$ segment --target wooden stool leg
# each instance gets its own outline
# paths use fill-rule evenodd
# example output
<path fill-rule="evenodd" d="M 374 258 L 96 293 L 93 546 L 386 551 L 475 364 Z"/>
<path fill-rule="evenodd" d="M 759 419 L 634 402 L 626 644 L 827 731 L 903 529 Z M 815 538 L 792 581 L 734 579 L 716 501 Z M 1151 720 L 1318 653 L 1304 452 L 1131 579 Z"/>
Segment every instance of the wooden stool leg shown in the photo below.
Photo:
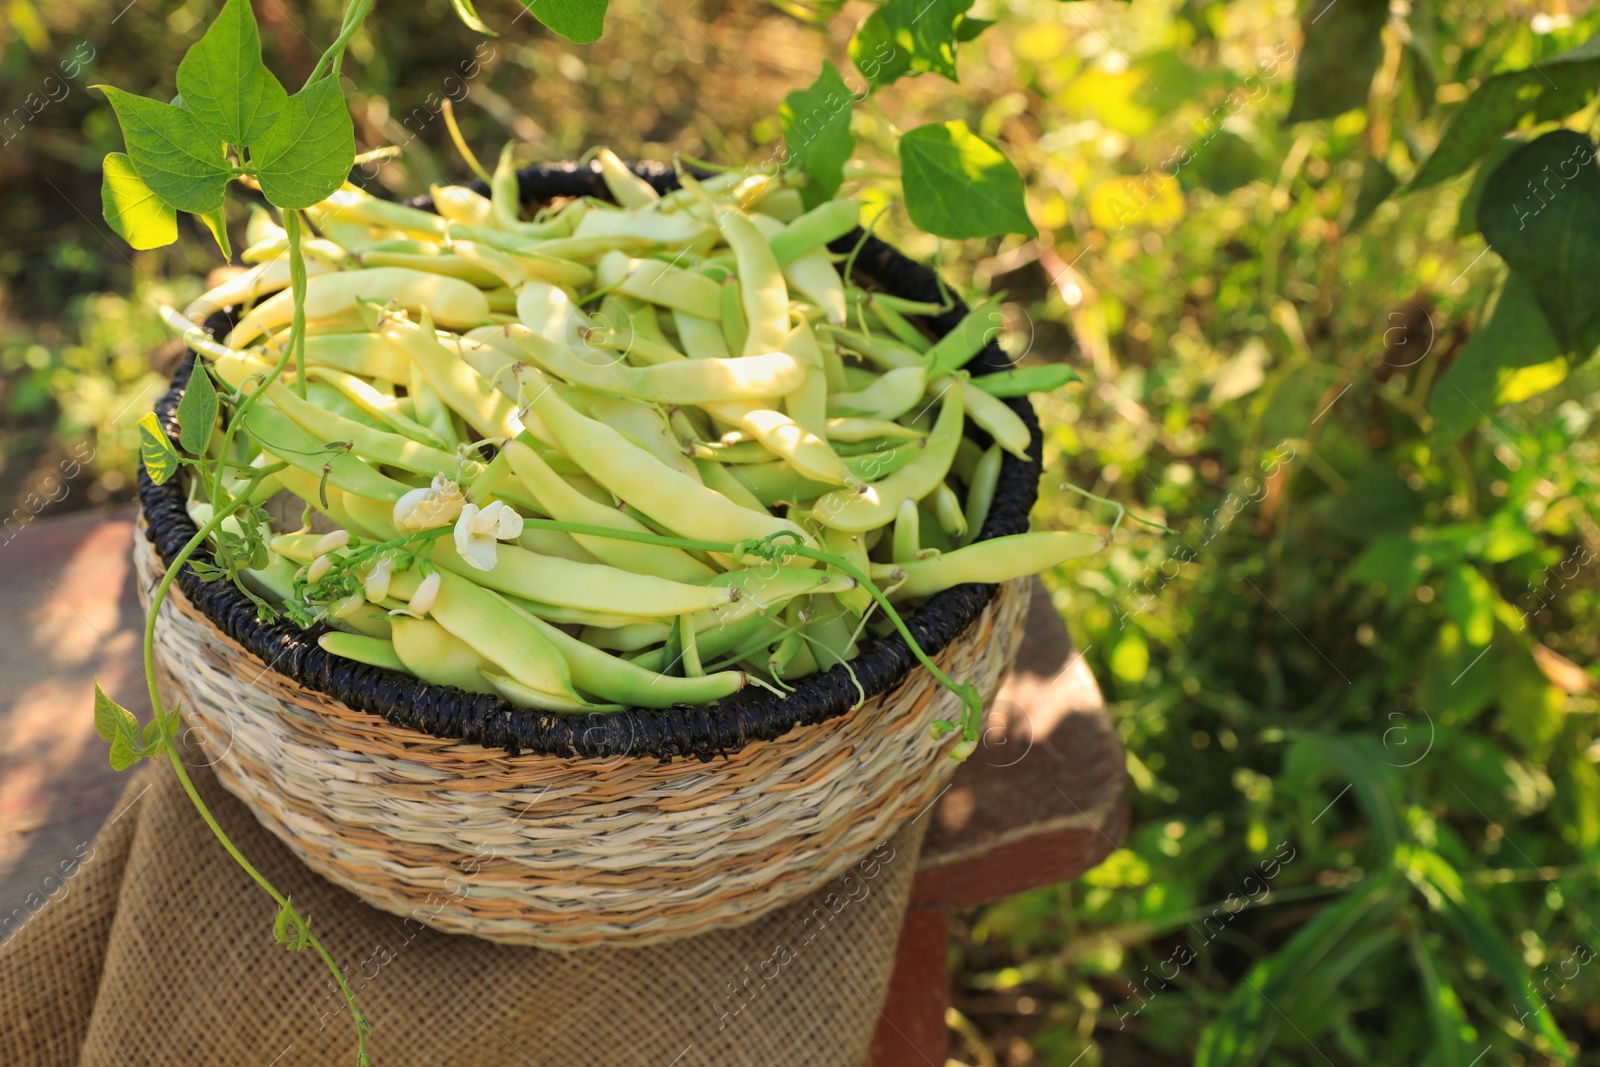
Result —
<path fill-rule="evenodd" d="M 944 1067 L 949 1042 L 944 1016 L 949 1003 L 948 946 L 948 924 L 943 907 L 913 906 L 907 914 L 897 946 L 895 962 L 887 996 L 871 1045 L 869 1067 Z"/>

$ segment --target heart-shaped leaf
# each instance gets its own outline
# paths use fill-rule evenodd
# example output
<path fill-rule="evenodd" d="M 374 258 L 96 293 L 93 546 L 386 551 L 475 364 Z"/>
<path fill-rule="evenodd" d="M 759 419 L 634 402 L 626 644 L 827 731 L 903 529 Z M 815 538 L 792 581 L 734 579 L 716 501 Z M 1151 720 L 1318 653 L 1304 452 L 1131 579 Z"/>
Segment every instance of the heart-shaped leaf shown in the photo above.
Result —
<path fill-rule="evenodd" d="M 179 465 L 179 458 L 154 412 L 150 412 L 140 419 L 138 425 L 140 437 L 140 458 L 152 482 L 157 485 L 162 485 L 175 473 Z"/>
<path fill-rule="evenodd" d="M 180 445 L 190 454 L 199 455 L 204 452 L 211 436 L 218 409 L 217 396 L 203 362 L 197 359 L 189 383 L 178 405 L 177 414 L 180 430 Z"/>
<path fill-rule="evenodd" d="M 972 5 L 972 0 L 890 0 L 866 18 L 852 38 L 849 49 L 851 58 L 864 77 L 875 86 L 882 87 L 904 76 L 933 72 L 956 81 L 956 46 L 964 29 L 965 13 Z M 983 27 L 970 31 L 974 37 Z"/>
<path fill-rule="evenodd" d="M 609 0 L 522 0 L 523 6 L 548 28 L 578 44 L 592 43 L 600 38 Z"/>
<path fill-rule="evenodd" d="M 854 98 L 833 63 L 825 61 L 821 72 L 811 88 L 788 93 L 779 109 L 786 152 L 795 165 L 808 176 L 810 182 L 800 191 L 806 206 L 811 208 L 835 197 L 842 183 L 844 165 L 853 151 L 855 143 L 850 127 Z"/>
<path fill-rule="evenodd" d="M 175 210 L 155 195 L 138 175 L 129 157 L 122 153 L 110 153 L 104 159 L 102 193 L 103 215 L 112 228 L 135 249 L 144 250 L 162 247 L 175 242 L 177 234 Z"/>
<path fill-rule="evenodd" d="M 899 150 L 906 207 L 913 222 L 926 231 L 942 237 L 961 239 L 1011 233 L 1038 236 L 1026 212 L 1022 180 L 1015 167 L 996 146 L 972 131 L 960 120 L 916 128 L 903 135 Z"/>
<path fill-rule="evenodd" d="M 1545 121 L 1561 118 L 1583 108 L 1600 87 L 1600 34 L 1536 66 L 1497 74 L 1483 82 L 1461 106 L 1442 135 L 1434 151 L 1421 166 L 1407 188 L 1418 189 L 1439 182 L 1460 173 L 1484 156 L 1501 136 L 1517 128 L 1526 119 Z"/>
<path fill-rule="evenodd" d="M 1482 316 L 1461 351 L 1430 391 L 1429 408 L 1434 420 L 1432 438 L 1436 449 L 1448 448 L 1507 401 L 1506 390 L 1524 369 L 1552 365 L 1559 360 L 1560 348 L 1528 282 L 1514 272 L 1509 275 L 1490 312 Z"/>
<path fill-rule="evenodd" d="M 94 701 L 94 723 L 97 734 L 111 745 L 110 762 L 113 769 L 120 771 L 141 759 L 139 725 L 134 715 L 107 696 L 96 681 Z"/>
<path fill-rule="evenodd" d="M 1598 318 L 1600 277 L 1600 164 L 1595 163 L 1596 146 L 1581 134 L 1565 129 L 1549 132 L 1510 154 L 1485 181 L 1478 210 L 1478 227 L 1485 239 L 1515 272 L 1530 282 L 1535 296 L 1564 352 L 1584 346 L 1588 326 Z"/>
<path fill-rule="evenodd" d="M 190 110 L 131 94 L 109 86 L 98 86 L 108 97 L 120 123 L 134 170 L 147 187 L 157 196 L 176 209 L 200 214 L 218 208 L 223 202 L 225 187 L 231 175 L 221 138 L 206 128 Z"/>
<path fill-rule="evenodd" d="M 223 140 L 234 145 L 250 145 L 267 132 L 281 113 L 288 96 L 283 87 L 263 64 L 258 29 L 249 0 L 226 0 L 221 12 L 202 38 L 188 50 L 177 72 L 177 87 L 187 107 L 205 127 Z"/>
<path fill-rule="evenodd" d="M 251 159 L 266 199 L 279 208 L 297 210 L 313 206 L 337 190 L 347 179 L 355 154 L 353 125 L 337 79 L 327 76 L 290 97 L 274 125 L 251 147 Z"/>

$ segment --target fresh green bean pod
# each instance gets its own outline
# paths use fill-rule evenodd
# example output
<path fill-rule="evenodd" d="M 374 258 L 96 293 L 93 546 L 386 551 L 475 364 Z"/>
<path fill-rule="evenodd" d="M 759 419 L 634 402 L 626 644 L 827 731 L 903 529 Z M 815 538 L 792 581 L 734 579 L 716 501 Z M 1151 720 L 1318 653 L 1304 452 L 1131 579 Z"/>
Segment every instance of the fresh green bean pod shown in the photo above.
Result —
<path fill-rule="evenodd" d="M 318 637 L 319 646 L 333 655 L 374 666 L 406 674 L 412 673 L 396 653 L 393 641 L 368 636 L 329 630 Z"/>
<path fill-rule="evenodd" d="M 229 307 L 240 307 L 253 304 L 264 296 L 284 289 L 290 284 L 288 259 L 284 258 L 261 264 L 234 276 L 199 297 L 185 308 L 184 317 L 195 323 L 202 323 L 212 315 Z M 308 277 L 332 273 L 334 268 L 320 261 L 308 259 L 306 266 Z"/>
<path fill-rule="evenodd" d="M 843 325 L 846 320 L 848 307 L 844 284 L 827 253 L 819 249 L 806 253 L 784 264 L 781 269 L 787 282 L 821 308 L 828 322 L 837 325 Z"/>
<path fill-rule="evenodd" d="M 516 405 L 479 373 L 439 342 L 430 319 L 425 311 L 420 325 L 395 316 L 386 316 L 378 329 L 381 335 L 410 358 L 445 404 L 460 414 L 472 428 L 485 437 L 513 437 L 521 430 L 521 424 L 516 415 Z"/>
<path fill-rule="evenodd" d="M 550 387 L 548 380 L 531 368 L 524 368 L 524 387 L 536 410 L 565 452 L 606 489 L 682 537 L 713 542 L 734 542 L 762 538 L 781 532 L 803 533 L 792 523 L 746 509 L 666 466 L 608 426 L 578 413 Z"/>
<path fill-rule="evenodd" d="M 354 223 L 365 226 L 402 231 L 409 236 L 438 241 L 445 237 L 449 223 L 441 215 L 405 205 L 378 199 L 348 185 L 308 210 L 308 214 L 319 229 L 329 233 L 328 222 Z"/>
<path fill-rule="evenodd" d="M 752 614 L 733 623 L 702 626 L 697 623 L 696 641 L 702 660 L 709 664 L 725 654 L 734 653 L 747 646 L 764 647 L 784 629 L 780 623 L 756 614 Z M 629 662 L 647 670 L 661 671 L 667 664 L 667 651 L 657 640 L 658 647 L 629 656 Z M 583 639 L 588 642 L 587 633 Z"/>
<path fill-rule="evenodd" d="M 923 356 L 916 351 L 886 337 L 878 336 L 868 336 L 860 332 L 827 325 L 819 328 L 836 343 L 867 358 L 887 370 L 926 365 Z"/>
<path fill-rule="evenodd" d="M 1007 451 L 1026 461 L 1031 441 L 1031 432 L 1021 418 L 1002 401 L 975 385 L 969 377 L 959 374 L 960 387 L 967 410 L 967 415 L 973 422 L 986 431 Z"/>
<path fill-rule="evenodd" d="M 946 482 L 941 482 L 931 495 L 934 513 L 941 529 L 953 542 L 958 543 L 966 536 L 968 529 L 966 518 L 960 500 Z"/>
<path fill-rule="evenodd" d="M 639 208 L 654 205 L 660 200 L 660 194 L 649 182 L 635 174 L 609 148 L 600 148 L 596 155 L 602 179 L 615 200 L 625 208 Z"/>
<path fill-rule="evenodd" d="M 503 451 L 514 471 L 528 486 L 551 516 L 561 521 L 605 527 L 633 533 L 649 532 L 645 526 L 613 507 L 597 502 L 574 489 L 525 441 L 515 440 L 507 443 Z M 704 581 L 716 573 L 680 549 L 631 541 L 578 534 L 573 539 L 601 561 L 631 572 L 688 583 Z M 649 614 L 631 606 L 623 609 L 622 614 Z M 547 600 L 542 596 L 533 596 L 538 600 Z"/>
<path fill-rule="evenodd" d="M 760 494 L 754 492 L 747 480 L 740 474 L 741 468 L 726 466 L 713 460 L 698 459 L 694 461 L 700 481 L 741 506 L 764 513 L 768 510 L 769 502 Z"/>
<path fill-rule="evenodd" d="M 1063 364 L 1038 364 L 977 376 L 972 379 L 974 384 L 992 396 L 1005 398 L 1052 392 L 1071 382 L 1082 380 L 1071 368 Z"/>
<path fill-rule="evenodd" d="M 522 228 L 520 187 L 514 162 L 515 141 L 508 141 L 502 148 L 490 180 L 491 225 L 501 229 L 514 230 Z"/>
<path fill-rule="evenodd" d="M 779 460 L 774 462 L 728 466 L 721 469 L 765 509 L 783 502 L 797 503 L 814 499 L 835 489 L 835 485 L 807 478 L 786 461 Z M 845 465 L 859 481 L 868 482 L 887 477 L 919 456 L 923 448 L 918 442 L 909 442 L 887 449 L 845 458 Z M 707 484 L 714 484 L 708 477 Z"/>
<path fill-rule="evenodd" d="M 879 299 L 885 294 L 873 293 L 867 298 L 867 304 L 882 323 L 901 343 L 920 353 L 926 353 L 932 345 L 930 339 L 905 318 L 892 303 Z"/>
<path fill-rule="evenodd" d="M 765 238 L 750 217 L 734 212 L 723 212 L 718 219 L 719 227 L 737 262 L 747 337 L 739 354 L 749 356 L 781 350 L 788 333 L 789 295 L 783 272 Z"/>
<path fill-rule="evenodd" d="M 713 227 L 694 217 L 683 213 L 669 214 L 656 211 L 620 211 L 597 207 L 586 214 L 574 232 L 575 237 L 611 238 L 616 237 L 634 238 L 665 247 L 677 247 L 694 244 L 705 245 L 715 232 Z"/>
<path fill-rule="evenodd" d="M 1003 460 L 1000 446 L 996 444 L 984 451 L 967 482 L 965 513 L 968 537 L 976 537 L 982 530 L 992 504 Z"/>
<path fill-rule="evenodd" d="M 1002 325 L 1002 316 L 992 301 L 986 300 L 970 310 L 952 330 L 933 344 L 923 356 L 931 380 L 962 368 L 983 349 Z"/>
<path fill-rule="evenodd" d="M 425 370 L 413 359 L 409 379 L 406 384 L 407 395 L 403 402 L 410 407 L 410 415 L 454 447 L 460 443 L 460 438 L 450 409 L 429 382 Z"/>
<path fill-rule="evenodd" d="M 806 430 L 781 412 L 743 401 L 699 404 L 718 420 L 738 427 L 741 431 L 759 440 L 776 455 L 788 461 L 804 476 L 835 485 L 845 485 L 854 480 L 848 469 L 825 439 Z"/>
<path fill-rule="evenodd" d="M 308 369 L 307 376 L 312 382 L 321 381 L 336 389 L 352 403 L 396 432 L 430 447 L 443 449 L 446 443 L 430 430 L 404 415 L 393 395 L 381 392 L 361 377 L 328 367 L 312 365 Z"/>
<path fill-rule="evenodd" d="M 925 371 L 919 365 L 887 371 L 865 388 L 851 392 L 833 393 L 828 396 L 827 414 L 834 417 L 862 417 L 887 421 L 894 421 L 916 406 L 921 400 L 927 384 Z"/>
<path fill-rule="evenodd" d="M 837 199 L 827 201 L 787 224 L 782 231 L 771 239 L 770 246 L 773 256 L 780 265 L 791 261 L 811 250 L 821 248 L 855 230 L 859 226 L 861 202 L 853 199 Z"/>
<path fill-rule="evenodd" d="M 711 358 L 727 358 L 731 355 L 719 321 L 693 316 L 673 308 L 672 314 L 682 348 L 690 358 L 698 359 Z"/>
<path fill-rule="evenodd" d="M 924 436 L 924 431 L 885 420 L 850 416 L 827 419 L 827 437 L 834 442 L 856 443 L 883 438 L 892 438 L 906 440 L 918 439 Z"/>
<path fill-rule="evenodd" d="M 870 564 L 865 538 L 863 534 L 832 530 L 824 530 L 823 535 L 826 551 L 843 557 L 864 573 L 869 572 Z M 869 590 L 859 587 L 834 594 L 833 598 L 858 618 L 872 608 L 875 602 Z"/>
<path fill-rule="evenodd" d="M 467 234 L 480 232 L 456 226 L 455 231 L 465 231 L 452 238 L 451 248 L 461 258 L 491 273 L 514 288 L 527 282 L 540 282 L 577 287 L 586 286 L 594 280 L 594 270 L 572 260 L 532 249 L 505 250 L 494 242 L 502 237 L 498 231 L 491 231 L 488 239 L 473 239 Z"/>
<path fill-rule="evenodd" d="M 897 509 L 893 530 L 892 553 L 892 560 L 897 563 L 906 562 L 919 558 L 922 548 L 920 532 L 920 511 L 916 499 L 907 497 L 901 501 Z"/>
<path fill-rule="evenodd" d="M 288 463 L 321 479 L 325 472 L 329 484 L 363 497 L 394 502 L 410 488 L 378 472 L 344 450 L 327 447 L 330 439 L 314 436 L 268 404 L 255 404 L 244 416 L 244 427 L 247 433 L 267 450 Z"/>
<path fill-rule="evenodd" d="M 844 611 L 834 596 L 819 596 L 812 599 L 811 612 L 814 616 L 804 630 L 806 644 L 816 661 L 816 670 L 827 670 L 838 664 L 848 663 L 856 657 L 855 624 L 850 614 Z"/>
<path fill-rule="evenodd" d="M 496 593 L 447 570 L 442 575 L 442 585 L 428 614 L 451 634 L 468 643 L 518 683 L 548 697 L 559 709 L 585 703 L 573 688 L 570 667 L 564 656 L 525 614 L 519 612 Z"/>
<path fill-rule="evenodd" d="M 494 209 L 490 200 L 473 190 L 464 186 L 434 185 L 429 188 L 435 211 L 449 222 L 478 226 L 489 226 L 494 224 Z"/>
<path fill-rule="evenodd" d="M 598 396 L 589 405 L 590 416 L 612 427 L 646 449 L 665 465 L 698 481 L 703 480 L 689 455 L 685 453 L 682 442 L 672 433 L 667 420 L 658 407 L 623 397 Z"/>
<path fill-rule="evenodd" d="M 377 267 L 372 269 L 312 275 L 307 281 L 305 295 L 305 318 L 322 319 L 356 312 L 361 302 L 391 303 L 412 312 L 427 312 L 433 320 L 453 328 L 469 328 L 487 322 L 491 310 L 481 289 L 457 278 L 399 267 Z M 293 293 L 286 289 L 257 306 L 240 321 L 228 340 L 231 347 L 239 348 L 272 330 L 290 323 L 294 314 Z"/>
<path fill-rule="evenodd" d="M 872 579 L 881 585 L 893 584 L 902 571 L 905 577 L 894 595 L 901 597 L 924 597 L 962 583 L 998 583 L 1039 573 L 1065 562 L 1094 554 L 1105 546 L 1106 538 L 1090 533 L 1049 531 L 1025 533 L 989 539 L 924 560 L 898 561 L 891 565 L 875 564 L 872 569 Z"/>
<path fill-rule="evenodd" d="M 857 490 L 836 490 L 819 498 L 812 510 L 813 517 L 831 528 L 855 532 L 862 532 L 884 525 L 894 518 L 902 500 L 908 497 L 919 499 L 934 491 L 948 472 L 961 436 L 965 408 L 960 388 L 946 387 L 943 393 L 943 403 L 936 423 L 926 440 L 921 455 L 877 483 L 868 484 Z"/>
<path fill-rule="evenodd" d="M 630 258 L 623 252 L 610 252 L 600 259 L 595 281 L 600 286 L 670 308 L 708 319 L 718 319 L 721 313 L 722 295 L 716 283 L 702 275 L 658 260 Z"/>
<path fill-rule="evenodd" d="M 585 610 L 560 606 L 502 593 L 510 603 L 526 613 L 534 615 L 551 624 L 585 627 L 599 627 L 614 628 L 659 621 L 646 617 Z"/>
<path fill-rule="evenodd" d="M 324 367 L 350 374 L 400 384 L 407 383 L 410 375 L 410 361 L 375 333 L 333 333 L 306 337 L 303 345 L 307 368 Z"/>
<path fill-rule="evenodd" d="M 374 529 L 357 517 L 347 506 L 349 501 L 357 499 L 331 483 L 322 483 L 320 466 L 315 473 L 291 466 L 275 475 L 285 489 L 314 510 L 324 515 L 337 526 L 359 536 L 386 539 L 381 530 Z M 388 510 L 391 505 L 379 503 L 378 508 Z M 410 487 L 400 486 L 402 492 Z M 274 463 L 279 458 L 272 455 Z"/>
<path fill-rule="evenodd" d="M 484 670 L 495 670 L 495 665 L 477 652 L 472 645 L 455 636 L 435 621 L 398 616 L 393 619 L 392 646 L 404 669 L 431 684 L 454 686 L 470 692 L 485 693 L 496 692 L 483 675 Z"/>
<path fill-rule="evenodd" d="M 725 344 L 730 352 L 743 353 L 748 339 L 748 329 L 743 304 L 742 287 L 738 278 L 730 277 L 720 284 L 720 320 Z"/>
<path fill-rule="evenodd" d="M 800 217 L 805 211 L 804 201 L 799 189 L 785 187 L 772 190 L 754 203 L 753 210 L 784 223 L 792 222 Z"/>

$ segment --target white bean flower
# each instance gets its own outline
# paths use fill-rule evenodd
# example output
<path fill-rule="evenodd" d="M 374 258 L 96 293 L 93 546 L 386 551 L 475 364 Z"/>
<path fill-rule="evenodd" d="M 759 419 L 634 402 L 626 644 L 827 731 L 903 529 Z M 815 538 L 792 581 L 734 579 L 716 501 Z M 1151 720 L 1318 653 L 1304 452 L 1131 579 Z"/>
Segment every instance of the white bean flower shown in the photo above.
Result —
<path fill-rule="evenodd" d="M 456 482 L 436 474 L 430 486 L 407 491 L 396 503 L 393 510 L 393 522 L 400 531 L 415 531 L 447 525 L 455 520 L 462 512 L 466 499 Z"/>
<path fill-rule="evenodd" d="M 521 516 L 503 502 L 494 501 L 482 508 L 470 503 L 465 504 L 455 525 L 454 534 L 455 545 L 460 556 L 470 565 L 482 571 L 492 570 L 497 559 L 496 541 L 513 541 L 523 533 L 524 522 Z"/>
<path fill-rule="evenodd" d="M 394 559 L 388 555 L 382 555 L 371 567 L 363 577 L 364 596 L 367 601 L 377 604 L 388 596 L 390 584 L 393 575 Z"/>

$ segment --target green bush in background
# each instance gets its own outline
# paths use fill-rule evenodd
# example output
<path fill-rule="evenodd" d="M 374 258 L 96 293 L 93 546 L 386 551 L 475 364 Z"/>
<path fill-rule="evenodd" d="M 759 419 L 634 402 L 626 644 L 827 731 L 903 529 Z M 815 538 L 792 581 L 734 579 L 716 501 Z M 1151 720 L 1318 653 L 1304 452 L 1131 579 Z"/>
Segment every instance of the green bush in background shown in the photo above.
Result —
<path fill-rule="evenodd" d="M 1039 239 L 942 243 L 912 237 L 897 211 L 882 232 L 974 292 L 1005 293 L 1008 346 L 1032 359 L 1072 360 L 1086 379 L 1041 405 L 1048 433 L 1042 524 L 1105 527 L 1112 515 L 1054 487 L 1067 482 L 1123 501 L 1178 531 L 1159 536 L 1125 523 L 1108 553 L 1051 578 L 1056 601 L 1106 693 L 1127 748 L 1135 817 L 1128 844 L 1086 877 L 966 915 L 956 949 L 956 1057 L 971 1064 L 1474 1064 L 1575 1062 L 1600 1040 L 1594 899 L 1600 844 L 1600 779 L 1595 770 L 1600 371 L 1574 358 L 1593 348 L 1581 302 L 1598 307 L 1583 240 L 1561 243 L 1567 291 L 1541 273 L 1550 257 L 1477 235 L 1535 209 L 1495 187 L 1491 176 L 1554 122 L 1570 127 L 1538 152 L 1591 132 L 1599 63 L 1580 50 L 1600 20 L 1475 3 L 1325 3 L 1015 0 L 973 13 L 1002 21 L 962 49 L 960 88 L 930 76 L 899 83 L 857 109 L 855 132 L 878 167 L 893 168 L 888 131 L 957 118 L 1003 145 L 1024 175 Z M 158 299 L 183 301 L 218 261 L 199 232 L 160 253 L 132 253 L 98 223 L 99 160 L 118 138 L 88 84 L 104 81 L 153 94 L 146 71 L 171 69 L 215 6 L 201 1 L 14 3 L 0 35 L 3 116 L 0 121 L 1 486 L 13 508 L 91 446 L 72 504 L 129 495 L 130 429 L 174 352 L 151 312 Z M 573 158 L 597 142 L 643 158 L 765 159 L 778 137 L 777 101 L 812 82 L 824 53 L 849 75 L 846 42 L 865 5 L 819 29 L 756 0 L 688 5 L 615 4 L 601 43 L 578 47 L 479 4 L 500 37 L 484 41 L 458 24 L 446 0 L 387 13 L 351 50 L 363 91 L 352 99 L 361 149 L 403 144 L 405 155 L 369 175 L 376 187 L 403 196 L 464 175 L 441 116 L 446 98 L 480 156 L 515 138 L 530 159 Z M 302 76 L 339 17 L 331 0 L 275 1 L 259 8 L 271 63 Z M 1596 239 L 1583 182 L 1532 224 Z M 848 176 L 872 202 L 888 196 L 868 168 Z"/>

